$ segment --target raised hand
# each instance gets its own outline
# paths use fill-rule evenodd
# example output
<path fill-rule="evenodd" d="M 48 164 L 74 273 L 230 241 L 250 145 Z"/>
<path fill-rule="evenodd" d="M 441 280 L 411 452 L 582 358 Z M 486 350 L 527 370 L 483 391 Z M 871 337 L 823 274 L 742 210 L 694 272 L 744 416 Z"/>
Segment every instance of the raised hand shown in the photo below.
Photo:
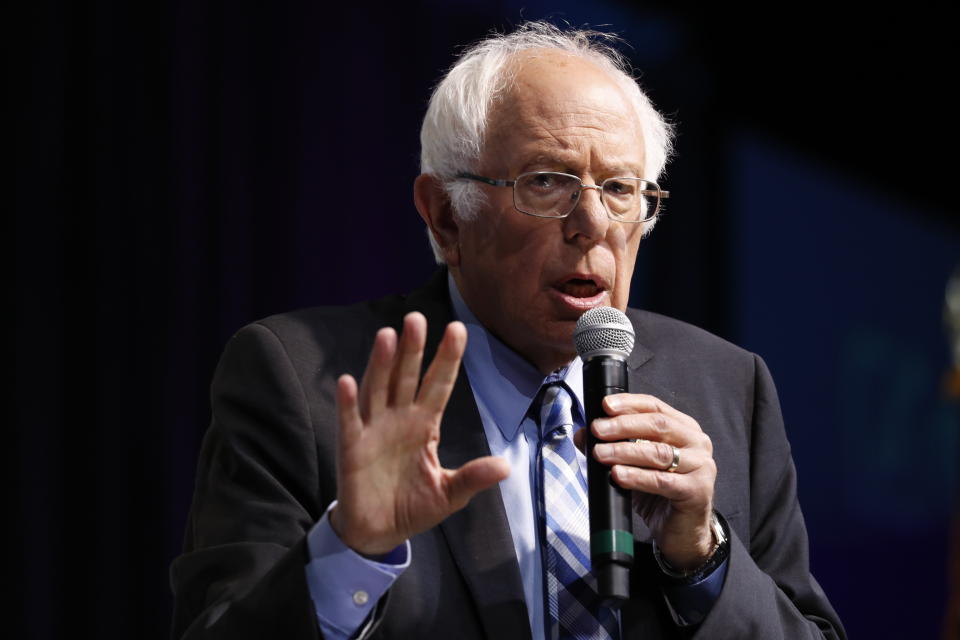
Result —
<path fill-rule="evenodd" d="M 337 389 L 339 432 L 337 468 L 338 503 L 331 513 L 331 525 L 346 545 L 366 555 L 385 554 L 414 535 L 432 527 L 467 504 L 475 494 L 506 478 L 510 471 L 505 459 L 491 456 L 475 459 L 456 470 L 443 469 L 437 457 L 442 415 L 454 386 L 467 337 L 463 323 L 449 323 L 435 356 L 421 383 L 420 374 L 426 335 L 426 318 L 417 312 L 406 315 L 400 341 L 391 327 L 379 330 L 360 387 L 350 374 L 339 377 Z"/>

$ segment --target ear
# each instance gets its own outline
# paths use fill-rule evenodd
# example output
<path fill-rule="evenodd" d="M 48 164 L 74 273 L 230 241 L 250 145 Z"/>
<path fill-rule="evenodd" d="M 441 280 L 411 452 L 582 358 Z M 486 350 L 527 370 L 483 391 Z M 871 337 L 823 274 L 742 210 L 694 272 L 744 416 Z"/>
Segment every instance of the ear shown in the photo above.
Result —
<path fill-rule="evenodd" d="M 454 217 L 451 203 L 439 179 L 431 174 L 420 174 L 416 179 L 414 185 L 414 199 L 415 205 L 421 217 L 428 227 L 433 238 L 440 248 L 447 265 L 453 267 L 459 266 L 460 259 L 459 238 L 459 227 Z"/>

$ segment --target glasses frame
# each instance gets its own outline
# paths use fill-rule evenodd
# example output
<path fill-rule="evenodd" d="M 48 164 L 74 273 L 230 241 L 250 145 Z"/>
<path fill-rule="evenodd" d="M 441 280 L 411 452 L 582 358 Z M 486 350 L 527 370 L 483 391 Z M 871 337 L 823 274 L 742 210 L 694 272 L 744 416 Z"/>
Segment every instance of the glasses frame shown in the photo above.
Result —
<path fill-rule="evenodd" d="M 647 223 L 655 219 L 660 213 L 662 200 L 670 197 L 670 192 L 661 189 L 655 182 L 634 176 L 620 176 L 607 178 L 598 185 L 590 185 L 582 182 L 582 179 L 578 176 L 561 172 L 549 171 L 535 171 L 522 173 L 512 180 L 500 179 L 495 179 L 464 172 L 457 174 L 456 178 L 471 180 L 498 187 L 511 187 L 513 191 L 513 201 L 515 209 L 525 215 L 548 219 L 563 219 L 567 217 L 575 210 L 584 189 L 595 189 L 599 191 L 600 199 L 608 218 L 613 221 L 631 224 Z M 561 216 L 544 215 L 530 212 L 518 207 L 515 185 L 524 177 L 543 174 L 556 175 L 572 178 L 580 183 L 576 198 L 567 213 Z M 657 203 L 655 211 L 650 217 L 640 220 L 626 220 L 613 215 L 603 198 L 603 186 L 610 181 L 627 179 L 635 180 L 641 180 L 654 187 L 654 189 L 643 189 L 639 192 L 643 195 L 657 195 Z"/>

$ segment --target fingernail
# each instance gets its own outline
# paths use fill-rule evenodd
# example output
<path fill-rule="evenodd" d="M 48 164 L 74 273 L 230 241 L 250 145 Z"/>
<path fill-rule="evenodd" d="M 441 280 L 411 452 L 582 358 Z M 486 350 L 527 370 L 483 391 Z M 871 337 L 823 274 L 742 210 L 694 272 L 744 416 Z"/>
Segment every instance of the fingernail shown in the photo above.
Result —
<path fill-rule="evenodd" d="M 608 457 L 612 454 L 612 446 L 609 444 L 605 444 L 601 443 L 595 445 L 594 450 L 594 455 L 600 459 L 604 459 Z"/>
<path fill-rule="evenodd" d="M 611 428 L 609 421 L 604 419 L 595 419 L 593 423 L 593 430 L 595 434 L 600 435 L 605 435 L 610 432 Z"/>
<path fill-rule="evenodd" d="M 615 411 L 619 410 L 621 404 L 619 400 L 613 397 L 609 396 L 605 399 L 607 405 L 610 410 Z"/>

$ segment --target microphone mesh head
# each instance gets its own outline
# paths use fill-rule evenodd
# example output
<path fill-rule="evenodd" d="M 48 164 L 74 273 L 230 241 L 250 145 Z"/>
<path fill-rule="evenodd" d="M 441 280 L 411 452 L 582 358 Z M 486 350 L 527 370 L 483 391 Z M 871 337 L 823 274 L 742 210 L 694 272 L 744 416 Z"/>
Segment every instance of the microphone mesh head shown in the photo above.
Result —
<path fill-rule="evenodd" d="M 634 331 L 631 323 L 624 313 L 612 307 L 596 307 L 584 313 L 577 322 L 574 334 L 574 339 L 578 353 L 584 361 L 597 355 L 607 355 L 615 357 L 626 358 L 632 351 L 634 344 Z"/>

